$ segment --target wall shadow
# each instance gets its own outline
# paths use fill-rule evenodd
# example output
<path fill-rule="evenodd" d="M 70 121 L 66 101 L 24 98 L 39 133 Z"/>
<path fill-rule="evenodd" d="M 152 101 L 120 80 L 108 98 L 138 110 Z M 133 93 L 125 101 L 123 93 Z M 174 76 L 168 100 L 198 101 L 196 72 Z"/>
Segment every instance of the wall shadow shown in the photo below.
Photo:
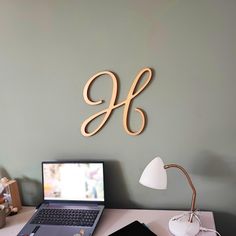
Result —
<path fill-rule="evenodd" d="M 226 179 L 230 182 L 232 182 L 236 183 L 236 163 L 230 163 L 226 161 L 224 157 L 208 151 L 203 151 L 205 152 L 200 153 L 197 158 L 193 159 L 195 160 L 193 164 L 192 172 L 198 175 L 217 178 Z"/>
<path fill-rule="evenodd" d="M 42 202 L 42 186 L 40 182 L 36 180 L 26 177 L 22 177 L 24 178 L 17 178 L 16 180 L 18 184 L 22 205 L 29 206 L 36 206 Z"/>
<path fill-rule="evenodd" d="M 228 213 L 224 212 L 220 212 L 214 211 L 214 217 L 217 231 L 223 236 L 225 235 L 230 236 L 235 236 L 236 228 L 236 215 L 235 215 Z"/>
<path fill-rule="evenodd" d="M 6 170 L 6 169 L 0 166 L 0 179 L 4 177 L 9 178 L 7 179 L 11 179 L 9 174 Z"/>
<path fill-rule="evenodd" d="M 109 160 L 105 162 L 105 168 L 106 198 L 106 207 L 109 208 L 132 208 L 134 204 L 130 199 L 125 182 L 124 176 L 123 176 L 121 167 L 119 162 L 114 160 Z"/>
<path fill-rule="evenodd" d="M 204 151 L 199 154 L 194 160 L 192 171 L 194 174 L 202 176 L 209 178 L 214 179 L 214 181 L 219 180 L 233 185 L 236 184 L 236 162 L 228 161 L 228 158 L 225 157 L 209 151 Z M 223 236 L 225 235 L 230 236 L 234 236 L 236 231 L 236 215 L 235 206 L 231 206 L 234 213 L 228 212 L 215 211 L 213 210 L 216 227 L 217 231 Z M 222 201 L 226 201 L 223 198 Z M 211 211 L 213 209 L 208 209 Z M 225 194 L 227 195 L 227 191 Z"/>

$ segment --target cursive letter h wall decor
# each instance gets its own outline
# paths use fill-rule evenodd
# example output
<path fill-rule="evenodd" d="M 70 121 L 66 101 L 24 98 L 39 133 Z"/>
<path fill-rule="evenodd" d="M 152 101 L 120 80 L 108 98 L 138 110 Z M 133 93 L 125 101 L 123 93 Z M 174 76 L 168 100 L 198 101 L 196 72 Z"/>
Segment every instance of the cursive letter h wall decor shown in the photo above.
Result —
<path fill-rule="evenodd" d="M 132 131 L 129 126 L 128 122 L 130 105 L 133 99 L 141 93 L 146 87 L 152 78 L 152 72 L 150 68 L 144 68 L 138 73 L 131 86 L 126 99 L 121 102 L 116 104 L 116 101 L 118 93 L 118 84 L 117 79 L 114 73 L 109 71 L 103 71 L 96 74 L 89 79 L 85 86 L 83 91 L 83 95 L 85 102 L 89 105 L 98 105 L 104 102 L 103 100 L 93 101 L 89 96 L 89 90 L 92 83 L 99 77 L 104 75 L 108 75 L 112 80 L 113 87 L 112 88 L 112 94 L 108 108 L 104 109 L 89 117 L 82 123 L 81 127 L 81 131 L 82 135 L 87 137 L 91 136 L 95 134 L 102 128 L 109 118 L 113 110 L 121 106 L 124 106 L 123 115 L 123 126 L 126 132 L 130 135 L 138 135 L 144 130 L 146 120 L 144 111 L 140 108 L 135 108 L 135 111 L 139 113 L 141 117 L 141 124 L 140 129 L 136 131 Z M 97 128 L 90 132 L 88 130 L 88 126 L 90 122 L 91 122 L 101 115 L 105 115 Z M 141 79 L 147 73 L 147 78 L 143 85 L 138 89 L 137 88 L 139 83 Z"/>

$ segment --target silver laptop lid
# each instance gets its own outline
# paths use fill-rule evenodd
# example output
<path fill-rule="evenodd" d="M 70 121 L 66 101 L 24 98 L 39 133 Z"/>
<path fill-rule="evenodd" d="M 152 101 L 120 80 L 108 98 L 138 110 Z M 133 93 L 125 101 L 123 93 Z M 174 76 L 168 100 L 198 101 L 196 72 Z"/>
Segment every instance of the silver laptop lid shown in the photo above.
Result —
<path fill-rule="evenodd" d="M 42 177 L 43 195 L 44 201 L 53 202 L 60 202 L 64 201 L 69 202 L 91 202 L 104 203 L 105 199 L 104 190 L 104 162 L 98 162 L 72 161 L 68 162 L 54 161 L 48 161 L 46 162 L 42 162 Z"/>

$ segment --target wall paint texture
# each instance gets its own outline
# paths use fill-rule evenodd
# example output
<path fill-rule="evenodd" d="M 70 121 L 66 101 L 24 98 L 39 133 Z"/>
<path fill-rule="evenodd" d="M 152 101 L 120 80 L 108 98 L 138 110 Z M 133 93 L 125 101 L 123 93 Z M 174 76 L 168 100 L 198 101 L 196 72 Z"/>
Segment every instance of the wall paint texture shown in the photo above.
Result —
<path fill-rule="evenodd" d="M 40 200 L 38 193 L 40 188 L 40 162 L 44 160 L 65 159 L 101 159 L 106 162 L 107 198 L 109 207 L 137 207 L 161 209 L 188 209 L 191 198 L 191 192 L 182 175 L 175 170 L 168 170 L 169 187 L 167 191 L 155 191 L 139 185 L 138 181 L 144 167 L 156 156 L 161 156 L 165 163 L 177 163 L 185 167 L 189 172 L 197 189 L 197 205 L 200 210 L 214 210 L 218 228 L 229 235 L 236 231 L 235 226 L 236 210 L 235 204 L 236 188 L 236 92 L 236 26 L 236 1 L 204 0 L 196 1 L 190 0 L 168 1 L 164 0 L 92 1 L 69 0 L 65 1 L 43 0 L 39 1 L 23 0 L 0 0 L 0 167 L 12 178 L 17 178 L 21 186 L 23 201 L 27 204 L 34 204 Z M 119 101 L 125 99 L 135 76 L 146 65 L 154 70 L 154 78 L 148 87 L 134 100 L 130 118 L 131 126 L 139 127 L 140 121 L 134 110 L 136 106 L 144 109 L 148 117 L 146 130 L 140 135 L 134 137 L 127 135 L 122 126 L 122 116 L 123 108 L 116 109 L 106 125 L 98 134 L 89 138 L 82 137 L 80 127 L 84 119 L 107 106 L 111 94 L 112 82 L 102 77 L 94 83 L 91 95 L 97 99 L 102 98 L 107 102 L 99 107 L 91 107 L 84 102 L 82 92 L 87 80 L 96 73 L 103 70 L 111 70 L 119 76 Z"/>

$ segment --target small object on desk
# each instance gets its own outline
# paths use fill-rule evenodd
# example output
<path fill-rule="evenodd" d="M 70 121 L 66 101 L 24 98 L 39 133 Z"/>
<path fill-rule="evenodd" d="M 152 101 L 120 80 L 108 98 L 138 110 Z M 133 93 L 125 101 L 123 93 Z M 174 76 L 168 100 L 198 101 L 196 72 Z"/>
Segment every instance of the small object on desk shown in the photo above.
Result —
<path fill-rule="evenodd" d="M 18 186 L 16 180 L 10 180 L 5 177 L 4 177 L 0 179 L 0 203 L 8 203 L 9 205 L 13 210 L 14 207 L 14 213 L 19 211 L 22 208 L 20 196 Z"/>
<path fill-rule="evenodd" d="M 152 232 L 145 224 L 143 224 L 136 220 L 136 221 L 133 222 L 127 225 L 113 233 L 108 236 L 158 236 Z"/>

